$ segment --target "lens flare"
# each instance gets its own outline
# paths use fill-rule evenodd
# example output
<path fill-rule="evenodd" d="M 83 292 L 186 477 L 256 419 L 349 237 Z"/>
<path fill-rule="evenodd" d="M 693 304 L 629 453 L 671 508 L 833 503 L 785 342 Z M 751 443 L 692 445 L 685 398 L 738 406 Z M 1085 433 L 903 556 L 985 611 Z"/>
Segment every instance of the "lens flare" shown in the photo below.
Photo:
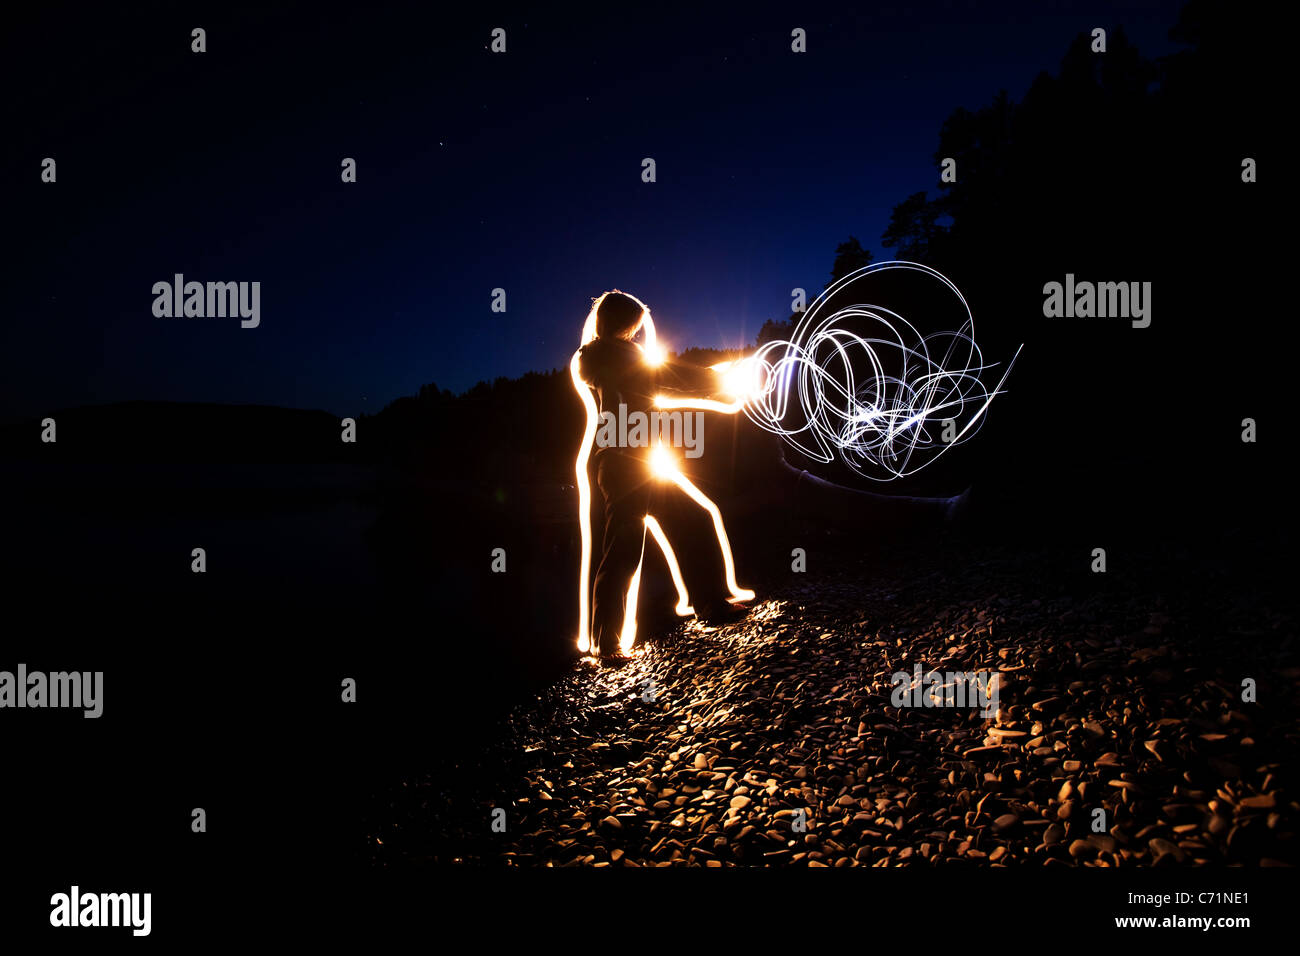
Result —
<path fill-rule="evenodd" d="M 739 360 L 715 364 L 709 367 L 719 374 L 719 390 L 725 395 L 744 400 L 759 396 L 765 391 L 767 371 L 763 364 L 750 357 Z"/>
<path fill-rule="evenodd" d="M 662 444 L 655 446 L 651 453 L 649 463 L 652 473 L 659 478 L 669 478 L 677 470 L 671 455 Z"/>

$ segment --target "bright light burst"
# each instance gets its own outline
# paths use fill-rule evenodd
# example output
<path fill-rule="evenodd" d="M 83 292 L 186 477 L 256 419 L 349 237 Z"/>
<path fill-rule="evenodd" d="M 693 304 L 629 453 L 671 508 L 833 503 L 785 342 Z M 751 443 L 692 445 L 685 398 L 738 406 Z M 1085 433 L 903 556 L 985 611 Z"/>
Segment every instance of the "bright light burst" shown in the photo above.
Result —
<path fill-rule="evenodd" d="M 667 478 L 675 472 L 676 467 L 671 454 L 662 444 L 658 444 L 652 449 L 649 461 L 649 465 L 652 472 L 657 478 Z"/>
<path fill-rule="evenodd" d="M 739 360 L 720 363 L 709 367 L 719 374 L 719 388 L 722 393 L 737 399 L 745 400 L 759 396 L 766 390 L 767 374 L 765 366 L 751 357 Z"/>

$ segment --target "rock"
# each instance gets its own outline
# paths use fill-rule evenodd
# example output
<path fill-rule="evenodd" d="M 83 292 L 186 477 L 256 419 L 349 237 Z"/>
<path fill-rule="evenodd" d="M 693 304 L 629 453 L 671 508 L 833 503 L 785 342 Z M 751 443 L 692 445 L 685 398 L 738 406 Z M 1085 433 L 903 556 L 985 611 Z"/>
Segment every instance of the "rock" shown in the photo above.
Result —
<path fill-rule="evenodd" d="M 1096 855 L 1099 848 L 1087 840 L 1079 839 L 1072 841 L 1069 847 L 1069 853 L 1072 858 L 1077 859 L 1090 859 Z"/>
<path fill-rule="evenodd" d="M 1152 837 L 1147 844 L 1154 862 L 1167 855 L 1171 855 L 1179 863 L 1184 862 L 1186 855 L 1184 851 L 1174 843 L 1159 837 Z"/>
<path fill-rule="evenodd" d="M 1117 842 L 1114 837 L 1104 834 L 1094 834 L 1088 836 L 1087 840 L 1099 849 L 1097 850 L 1108 852 L 1114 852 L 1117 847 Z"/>
<path fill-rule="evenodd" d="M 1144 741 L 1145 748 L 1156 757 L 1158 761 L 1164 763 L 1169 761 L 1173 755 L 1173 750 L 1167 741 L 1159 739 L 1153 739 Z"/>
<path fill-rule="evenodd" d="M 1248 797 L 1240 800 L 1238 805 L 1243 808 L 1250 809 L 1270 809 L 1276 806 L 1276 798 L 1274 793 L 1267 793 Z"/>

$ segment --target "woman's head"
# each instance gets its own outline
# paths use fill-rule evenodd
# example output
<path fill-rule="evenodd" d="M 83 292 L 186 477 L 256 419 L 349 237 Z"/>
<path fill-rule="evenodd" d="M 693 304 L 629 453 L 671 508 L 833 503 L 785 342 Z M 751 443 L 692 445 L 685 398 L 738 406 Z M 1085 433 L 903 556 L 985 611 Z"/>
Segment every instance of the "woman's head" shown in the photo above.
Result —
<path fill-rule="evenodd" d="M 641 328 L 647 310 L 645 305 L 635 297 L 617 290 L 610 290 L 593 301 L 593 309 L 596 315 L 595 333 L 598 337 L 631 340 Z"/>

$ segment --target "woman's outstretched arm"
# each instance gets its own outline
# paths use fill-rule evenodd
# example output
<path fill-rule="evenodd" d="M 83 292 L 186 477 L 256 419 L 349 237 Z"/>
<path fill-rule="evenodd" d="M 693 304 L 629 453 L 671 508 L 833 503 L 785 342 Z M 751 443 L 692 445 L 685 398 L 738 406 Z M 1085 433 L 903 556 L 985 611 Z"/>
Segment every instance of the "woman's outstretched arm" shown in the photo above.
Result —
<path fill-rule="evenodd" d="M 752 391 L 747 360 L 742 359 L 707 367 L 690 365 L 683 363 L 663 363 L 656 378 L 657 389 L 654 399 L 655 407 L 666 409 L 693 409 L 735 414 L 741 410 Z"/>

